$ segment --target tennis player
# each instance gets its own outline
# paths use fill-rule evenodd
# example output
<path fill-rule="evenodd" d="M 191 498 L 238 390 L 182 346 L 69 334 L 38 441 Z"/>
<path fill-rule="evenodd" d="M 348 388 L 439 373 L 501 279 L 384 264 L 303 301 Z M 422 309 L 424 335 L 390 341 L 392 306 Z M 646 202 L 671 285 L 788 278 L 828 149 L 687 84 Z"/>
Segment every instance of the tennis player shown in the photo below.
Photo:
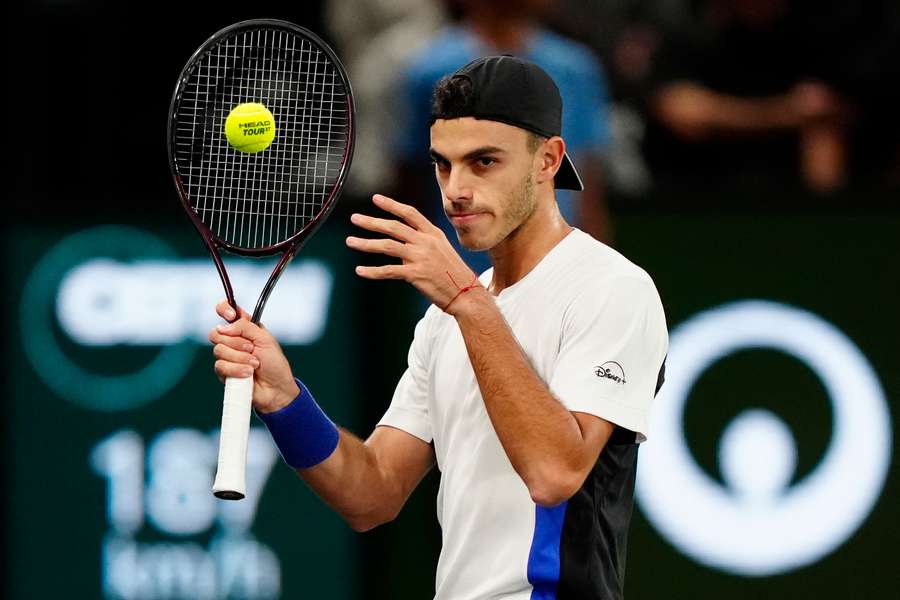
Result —
<path fill-rule="evenodd" d="M 494 266 L 477 278 L 455 252 L 442 232 L 412 207 L 376 194 L 374 203 L 397 218 L 387 220 L 354 213 L 351 222 L 376 236 L 347 238 L 349 247 L 400 259 L 389 264 L 356 268 L 358 275 L 371 279 L 401 279 L 413 285 L 433 303 L 416 327 L 405 371 L 385 415 L 366 442 L 335 426 L 315 403 L 311 391 L 296 378 L 274 338 L 241 314 L 242 319 L 211 331 L 218 376 L 255 376 L 254 408 L 271 432 L 286 462 L 357 531 L 367 530 L 393 519 L 419 481 L 436 462 L 442 476 L 436 507 L 444 541 L 436 575 L 437 600 L 516 599 L 617 599 L 623 596 L 627 535 L 632 511 L 638 444 L 646 439 L 651 402 L 662 383 L 668 336 L 661 302 L 650 276 L 622 255 L 567 224 L 559 214 L 554 189 L 581 189 L 580 179 L 566 152 L 561 132 L 561 99 L 554 81 L 535 64 L 506 55 L 475 60 L 440 82 L 434 91 L 430 150 L 446 213 L 465 248 L 489 251 Z M 216 309 L 227 320 L 236 316 L 224 301 Z"/>

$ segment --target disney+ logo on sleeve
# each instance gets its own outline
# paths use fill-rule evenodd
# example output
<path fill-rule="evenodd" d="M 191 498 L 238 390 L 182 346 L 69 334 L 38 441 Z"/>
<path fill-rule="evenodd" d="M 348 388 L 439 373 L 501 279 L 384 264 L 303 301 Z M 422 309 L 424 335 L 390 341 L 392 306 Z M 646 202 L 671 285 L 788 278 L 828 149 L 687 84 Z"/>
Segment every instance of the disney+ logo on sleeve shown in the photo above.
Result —
<path fill-rule="evenodd" d="M 601 365 L 594 367 L 594 372 L 597 377 L 610 379 L 618 383 L 625 384 L 626 380 L 623 368 L 620 364 L 614 361 L 607 361 Z"/>

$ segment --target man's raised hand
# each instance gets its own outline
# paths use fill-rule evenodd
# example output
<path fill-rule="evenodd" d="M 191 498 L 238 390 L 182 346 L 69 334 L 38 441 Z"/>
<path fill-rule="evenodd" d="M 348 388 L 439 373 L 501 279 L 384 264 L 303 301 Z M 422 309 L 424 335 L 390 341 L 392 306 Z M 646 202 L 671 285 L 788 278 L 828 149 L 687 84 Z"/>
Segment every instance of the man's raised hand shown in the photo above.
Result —
<path fill-rule="evenodd" d="M 403 263 L 378 266 L 358 266 L 355 271 L 359 276 L 370 279 L 402 279 L 413 285 L 438 307 L 446 308 L 463 287 L 471 285 L 476 276 L 453 248 L 442 231 L 434 225 L 415 208 L 381 195 L 375 195 L 372 200 L 377 206 L 403 220 L 385 219 L 358 214 L 351 215 L 351 222 L 365 230 L 390 236 L 385 238 L 368 239 L 351 236 L 346 239 L 347 246 L 357 250 L 400 258 Z"/>

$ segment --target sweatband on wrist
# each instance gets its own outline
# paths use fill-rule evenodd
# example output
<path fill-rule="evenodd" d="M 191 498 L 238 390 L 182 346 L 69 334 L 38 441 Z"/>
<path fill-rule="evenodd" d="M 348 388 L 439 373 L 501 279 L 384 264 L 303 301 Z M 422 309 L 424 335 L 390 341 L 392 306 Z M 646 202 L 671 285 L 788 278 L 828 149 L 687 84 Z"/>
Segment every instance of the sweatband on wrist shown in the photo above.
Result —
<path fill-rule="evenodd" d="M 270 413 L 256 413 L 268 429 L 285 462 L 293 468 L 307 468 L 317 465 L 329 457 L 337 447 L 339 439 L 339 430 L 317 404 L 308 389 L 300 380 L 296 380 L 300 393 L 292 402 L 280 410 Z"/>

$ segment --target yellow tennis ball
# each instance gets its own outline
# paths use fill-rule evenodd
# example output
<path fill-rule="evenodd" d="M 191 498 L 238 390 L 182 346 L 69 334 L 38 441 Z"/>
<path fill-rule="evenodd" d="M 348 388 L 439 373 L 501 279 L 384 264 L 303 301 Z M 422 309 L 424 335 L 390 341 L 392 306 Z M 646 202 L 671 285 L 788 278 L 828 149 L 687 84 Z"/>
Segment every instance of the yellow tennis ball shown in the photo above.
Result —
<path fill-rule="evenodd" d="M 273 115 L 262 103 L 243 103 L 233 107 L 225 121 L 225 134 L 228 141 L 237 151 L 245 153 L 257 153 L 267 149 L 274 139 L 276 131 L 276 124 Z"/>

